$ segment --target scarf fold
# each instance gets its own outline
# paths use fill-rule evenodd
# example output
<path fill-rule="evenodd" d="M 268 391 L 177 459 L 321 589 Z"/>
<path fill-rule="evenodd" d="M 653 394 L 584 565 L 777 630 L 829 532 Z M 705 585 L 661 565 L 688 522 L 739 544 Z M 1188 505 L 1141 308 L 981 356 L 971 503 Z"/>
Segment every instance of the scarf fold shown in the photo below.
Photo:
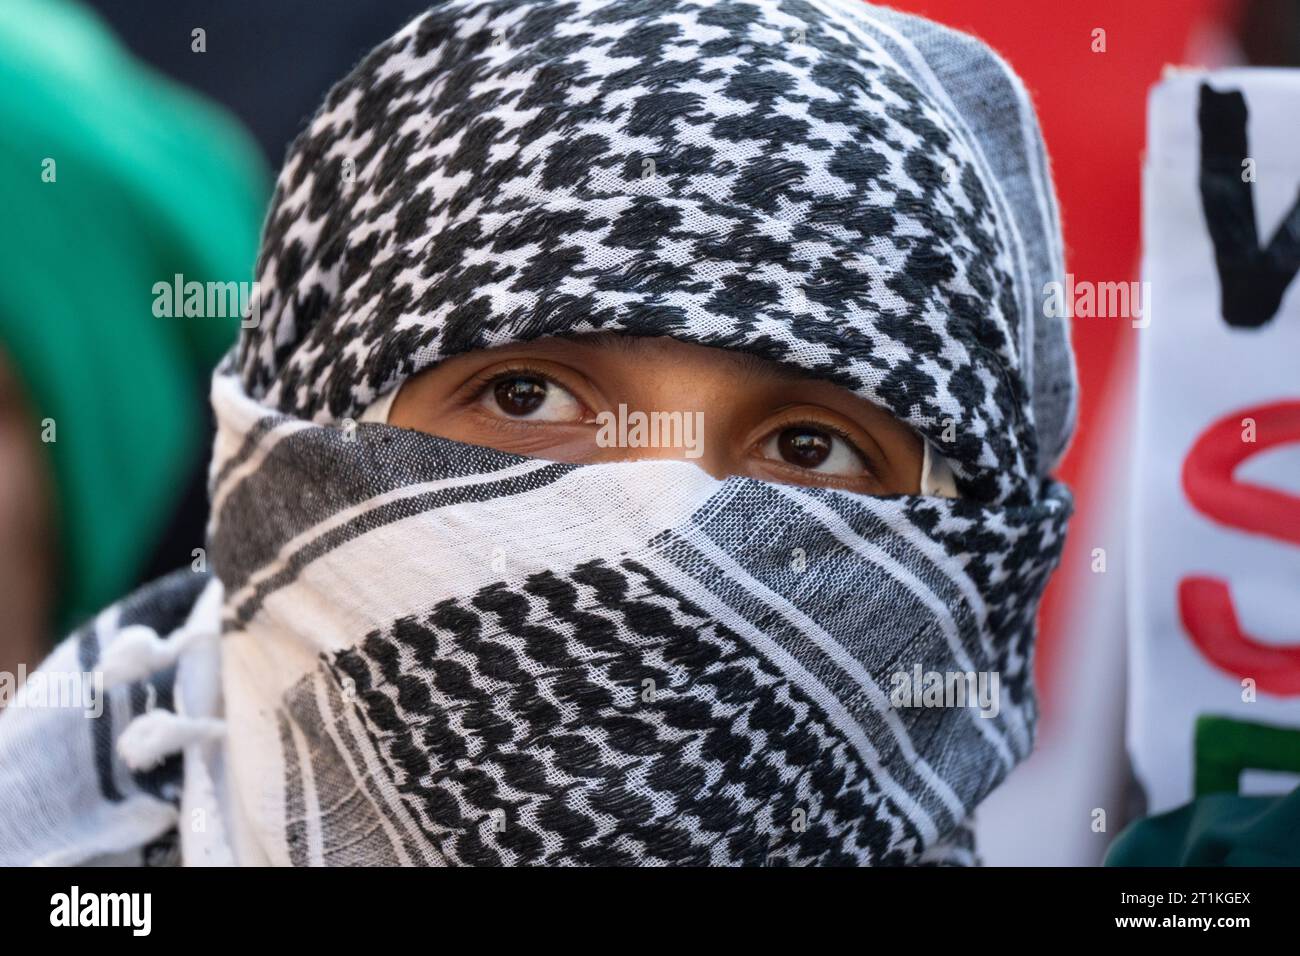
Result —
<path fill-rule="evenodd" d="M 915 863 L 961 828 L 973 808 L 1031 748 L 1034 706 L 1029 669 L 1034 608 L 1061 543 L 1069 499 L 1056 488 L 1040 506 L 1018 509 L 908 496 L 885 499 L 736 478 L 716 480 L 689 463 L 669 461 L 576 465 L 526 458 L 383 425 L 340 428 L 267 413 L 228 376 L 213 388 L 219 423 L 211 538 L 214 570 L 225 585 L 222 648 L 229 759 L 236 792 L 257 794 L 251 828 L 274 863 L 579 864 Z M 992 717 L 973 706 L 895 707 L 890 693 L 919 667 L 923 673 L 997 674 L 1001 688 Z M 984 543 L 953 561 L 954 541 Z"/>

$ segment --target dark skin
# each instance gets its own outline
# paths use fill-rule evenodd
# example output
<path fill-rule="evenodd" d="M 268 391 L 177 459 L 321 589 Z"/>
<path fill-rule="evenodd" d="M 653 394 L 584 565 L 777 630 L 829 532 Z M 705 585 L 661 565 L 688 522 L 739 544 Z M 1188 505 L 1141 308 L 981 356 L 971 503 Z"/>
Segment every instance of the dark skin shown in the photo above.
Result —
<path fill-rule="evenodd" d="M 703 412 L 703 439 L 695 463 L 715 477 L 742 475 L 779 483 L 832 487 L 870 495 L 918 494 L 924 447 L 916 433 L 889 412 L 843 388 L 754 356 L 663 338 L 638 338 L 605 334 L 574 339 L 549 339 L 462 354 L 410 378 L 401 388 L 390 411 L 388 423 L 468 443 L 555 461 L 586 463 L 653 458 L 691 458 L 683 447 L 601 447 L 598 412 L 615 412 L 620 404 L 644 412 Z"/>

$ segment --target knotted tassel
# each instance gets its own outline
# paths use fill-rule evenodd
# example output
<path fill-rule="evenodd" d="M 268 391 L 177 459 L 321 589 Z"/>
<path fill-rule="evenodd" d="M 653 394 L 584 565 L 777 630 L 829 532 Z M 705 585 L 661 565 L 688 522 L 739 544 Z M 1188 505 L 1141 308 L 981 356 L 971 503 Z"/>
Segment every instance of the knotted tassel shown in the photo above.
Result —
<path fill-rule="evenodd" d="M 167 638 L 162 638 L 151 628 L 141 625 L 132 625 L 121 630 L 103 654 L 100 664 L 105 689 L 144 679 L 174 664 L 183 651 L 197 641 L 216 636 L 207 628 L 180 627 Z"/>
<path fill-rule="evenodd" d="M 153 709 L 137 717 L 128 724 L 117 741 L 118 754 L 132 771 L 151 769 L 170 754 L 179 752 L 190 744 L 218 739 L 225 734 L 225 722 L 214 718 L 197 718 L 185 717 L 164 709 Z"/>

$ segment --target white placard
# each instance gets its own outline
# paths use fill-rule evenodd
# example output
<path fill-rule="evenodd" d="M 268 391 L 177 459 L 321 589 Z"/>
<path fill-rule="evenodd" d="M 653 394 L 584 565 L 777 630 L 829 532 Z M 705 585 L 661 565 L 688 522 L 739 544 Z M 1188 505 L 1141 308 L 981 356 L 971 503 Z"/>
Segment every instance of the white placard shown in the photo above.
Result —
<path fill-rule="evenodd" d="M 1129 590 L 1130 653 L 1128 735 L 1130 753 L 1153 814 L 1187 802 L 1194 790 L 1196 719 L 1203 714 L 1300 729 L 1300 276 L 1286 283 L 1274 308 L 1270 292 L 1300 260 L 1300 70 L 1238 70 L 1170 73 L 1150 94 L 1143 186 L 1143 276 L 1149 323 L 1140 327 L 1134 493 L 1131 503 Z M 1255 247 L 1248 241 L 1253 208 Z M 1270 775 L 1252 774 L 1252 788 Z M 1300 732 L 1294 757 L 1300 764 Z"/>

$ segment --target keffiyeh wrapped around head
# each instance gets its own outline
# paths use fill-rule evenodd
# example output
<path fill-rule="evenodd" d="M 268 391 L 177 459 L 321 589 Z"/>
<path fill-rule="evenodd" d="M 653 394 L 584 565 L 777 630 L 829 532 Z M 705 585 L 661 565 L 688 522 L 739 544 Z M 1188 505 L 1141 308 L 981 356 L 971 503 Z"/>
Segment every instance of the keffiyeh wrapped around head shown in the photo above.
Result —
<path fill-rule="evenodd" d="M 1064 321 L 1042 317 L 1038 290 L 1063 271 L 1054 199 L 1035 119 L 1018 81 L 981 43 L 923 21 L 852 2 L 590 3 L 452 3 L 439 6 L 373 53 L 333 91 L 284 164 L 259 264 L 265 328 L 243 341 L 238 365 L 251 393 L 285 412 L 319 422 L 354 416 L 376 395 L 449 354 L 545 336 L 599 330 L 674 337 L 792 363 L 874 399 L 930 438 L 953 462 L 965 492 L 981 500 L 1024 502 L 1065 446 L 1073 419 L 1074 387 Z"/>
<path fill-rule="evenodd" d="M 182 808 L 202 806 L 208 829 L 179 828 L 185 859 L 310 864 L 881 864 L 974 862 L 970 812 L 1031 748 L 1035 711 L 1031 672 L 1036 605 L 1061 549 L 1070 496 L 1047 476 L 1073 428 L 1074 380 L 1063 320 L 1043 320 L 1034 291 L 1062 271 L 1059 226 L 1038 127 L 1019 81 L 982 44 L 924 21 L 852 2 L 532 2 L 442 3 L 376 50 L 334 89 L 282 170 L 259 261 L 262 317 L 213 381 L 219 429 L 212 470 L 211 582 L 182 630 L 177 719 L 224 719 L 225 739 L 185 738 Z M 792 364 L 881 404 L 924 436 L 952 465 L 962 499 L 865 495 L 708 475 L 686 461 L 556 464 L 354 419 L 407 378 L 457 353 L 538 338 L 600 332 L 670 337 Z M 991 675 L 992 707 L 898 697 L 902 675 Z M 166 800 L 176 794 L 139 783 L 148 747 L 128 745 L 118 802 Z M 81 638 L 84 658 L 114 657 L 115 635 L 105 621 Z"/>

